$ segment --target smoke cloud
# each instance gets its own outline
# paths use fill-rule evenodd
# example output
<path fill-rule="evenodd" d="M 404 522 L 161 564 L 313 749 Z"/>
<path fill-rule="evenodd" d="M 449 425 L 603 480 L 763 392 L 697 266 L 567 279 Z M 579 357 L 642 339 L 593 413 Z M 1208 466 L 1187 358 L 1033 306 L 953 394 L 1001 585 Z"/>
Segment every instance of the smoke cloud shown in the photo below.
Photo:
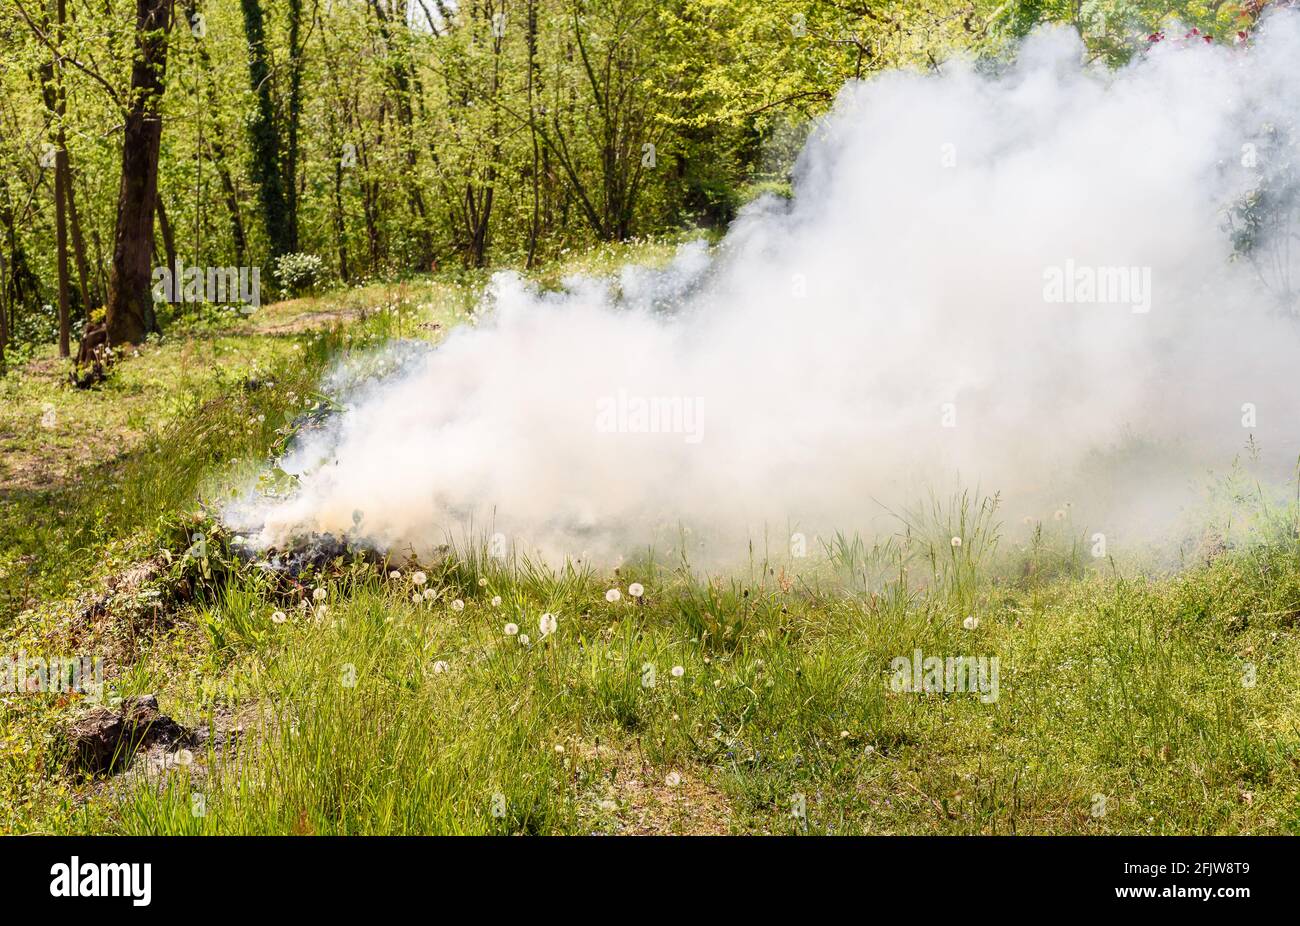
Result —
<path fill-rule="evenodd" d="M 614 279 L 572 279 L 561 292 L 543 292 L 514 273 L 494 276 L 476 326 L 456 330 L 435 350 L 401 352 L 397 372 L 345 395 L 349 408 L 280 463 L 301 478 L 298 492 L 285 500 L 242 499 L 226 516 L 261 545 L 280 545 L 305 532 L 353 533 L 385 549 L 421 552 L 452 539 L 501 533 L 518 549 L 611 558 L 691 526 L 723 556 L 766 534 L 783 548 L 791 531 L 894 531 L 892 511 L 959 484 L 1001 494 L 1009 521 L 1048 517 L 1067 500 L 1097 529 L 1137 539 L 1167 530 L 1207 469 L 1227 467 L 1252 436 L 1273 471 L 1284 472 L 1298 451 L 1300 324 L 1278 301 L 1300 257 L 1280 239 L 1258 243 L 1252 259 L 1233 259 L 1231 209 L 1296 150 L 1293 129 L 1300 124 L 1300 16 L 1278 13 L 1244 47 L 1167 40 L 1121 71 L 1090 69 L 1072 31 L 1040 31 L 997 74 L 954 60 L 937 73 L 889 73 L 846 86 L 797 161 L 792 199 L 764 198 L 746 208 L 719 246 L 686 245 L 666 269 L 628 267 Z"/>

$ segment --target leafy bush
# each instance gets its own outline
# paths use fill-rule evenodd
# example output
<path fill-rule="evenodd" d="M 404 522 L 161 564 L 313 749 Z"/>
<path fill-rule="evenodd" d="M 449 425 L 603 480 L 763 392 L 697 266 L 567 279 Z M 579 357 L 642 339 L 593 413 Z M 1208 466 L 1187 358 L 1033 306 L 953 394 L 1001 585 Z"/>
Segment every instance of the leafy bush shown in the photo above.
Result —
<path fill-rule="evenodd" d="M 309 253 L 287 253 L 275 259 L 273 273 L 277 282 L 284 291 L 295 295 L 313 288 L 321 282 L 324 274 L 323 260 L 317 255 Z"/>

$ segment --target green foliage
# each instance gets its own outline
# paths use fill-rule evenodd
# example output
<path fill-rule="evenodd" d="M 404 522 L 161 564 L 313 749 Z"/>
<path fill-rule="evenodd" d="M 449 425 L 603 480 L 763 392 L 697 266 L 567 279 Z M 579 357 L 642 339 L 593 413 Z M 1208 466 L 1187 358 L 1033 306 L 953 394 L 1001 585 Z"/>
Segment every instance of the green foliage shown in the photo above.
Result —
<path fill-rule="evenodd" d="M 534 0 L 456 5 L 394 3 L 274 4 L 259 0 L 211 0 L 177 17 L 169 42 L 159 188 L 177 255 L 188 267 L 261 266 L 269 279 L 277 257 L 303 253 L 320 256 L 316 279 L 386 280 L 449 266 L 538 265 L 593 242 L 667 233 L 686 227 L 719 228 L 752 196 L 787 191 L 794 160 L 813 118 L 828 110 L 844 82 L 894 68 L 936 68 L 955 53 L 999 61 L 1036 25 L 1061 22 L 1078 30 L 1094 58 L 1118 64 L 1146 47 L 1146 34 L 1179 23 L 1224 37 L 1250 26 L 1256 13 L 1228 4 L 1034 0 L 919 3 L 897 0 L 862 8 L 826 0 Z M 24 344 L 50 341 L 56 277 L 53 184 L 42 140 L 63 129 L 87 256 L 91 303 L 103 302 L 116 213 L 120 158 L 115 132 L 128 82 L 133 10 L 103 6 L 78 11 L 60 37 L 68 57 L 50 73 L 52 51 L 12 6 L 0 10 L 0 256 L 0 306 L 11 318 L 10 357 L 25 360 Z M 67 90 L 68 112 L 57 118 L 45 106 L 43 72 Z M 74 335 L 90 314 L 73 292 Z"/>
<path fill-rule="evenodd" d="M 314 288 L 321 282 L 324 274 L 324 263 L 318 255 L 303 253 L 289 253 L 281 255 L 274 260 L 274 277 L 285 292 L 296 295 Z"/>
<path fill-rule="evenodd" d="M 1261 281 L 1275 295 L 1280 310 L 1292 314 L 1300 310 L 1300 300 L 1295 283 L 1290 277 L 1288 255 L 1295 241 L 1300 240 L 1300 172 L 1294 160 L 1295 128 L 1268 124 L 1261 127 L 1256 137 L 1243 146 L 1241 165 L 1251 175 L 1251 189 L 1228 210 L 1227 221 L 1235 257 L 1249 262 Z"/>

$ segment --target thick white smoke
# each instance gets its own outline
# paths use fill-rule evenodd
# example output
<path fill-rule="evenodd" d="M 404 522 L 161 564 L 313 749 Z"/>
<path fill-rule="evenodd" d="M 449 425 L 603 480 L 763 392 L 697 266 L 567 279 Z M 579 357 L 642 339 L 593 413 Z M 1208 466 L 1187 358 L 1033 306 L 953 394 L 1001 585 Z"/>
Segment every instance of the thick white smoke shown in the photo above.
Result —
<path fill-rule="evenodd" d="M 1094 527 L 1122 532 L 1167 521 L 1206 467 L 1226 467 L 1251 435 L 1276 462 L 1296 454 L 1300 323 L 1278 311 L 1274 282 L 1300 262 L 1300 249 L 1272 251 L 1264 277 L 1233 255 L 1225 211 L 1257 182 L 1271 125 L 1285 135 L 1300 124 L 1300 16 L 1276 14 L 1246 48 L 1165 42 L 1119 73 L 1086 68 L 1076 36 L 1064 30 L 1039 33 L 1022 47 L 1015 66 L 994 77 L 953 61 L 938 74 L 891 73 L 848 86 L 800 156 L 792 201 L 762 200 L 747 209 L 715 252 L 689 245 L 666 271 L 627 268 L 616 281 L 574 280 L 563 293 L 542 293 L 512 273 L 494 277 L 481 325 L 456 331 L 438 349 L 408 358 L 401 372 L 349 398 L 350 409 L 282 464 L 302 477 L 291 500 L 238 505 L 229 516 L 272 545 L 311 531 L 361 534 L 385 548 L 422 550 L 466 534 L 502 533 L 515 544 L 552 553 L 618 554 L 682 522 L 728 542 L 770 534 L 782 545 L 789 531 L 894 529 L 882 507 L 908 504 L 959 483 L 1001 493 L 1012 514 L 1049 516 L 1064 499 L 1090 508 Z M 1155 448 L 1152 458 L 1134 469 L 1123 447 Z"/>

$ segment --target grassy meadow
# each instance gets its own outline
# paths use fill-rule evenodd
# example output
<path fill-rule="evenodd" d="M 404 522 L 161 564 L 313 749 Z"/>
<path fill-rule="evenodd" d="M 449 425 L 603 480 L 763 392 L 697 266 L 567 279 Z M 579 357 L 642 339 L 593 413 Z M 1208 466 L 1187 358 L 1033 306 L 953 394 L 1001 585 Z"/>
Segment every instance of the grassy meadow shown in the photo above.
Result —
<path fill-rule="evenodd" d="M 248 316 L 204 310 L 174 320 L 165 337 L 120 360 L 102 387 L 76 391 L 51 355 L 0 378 L 0 653 L 102 657 L 108 699 L 156 693 L 163 712 L 202 734 L 191 749 L 147 749 L 120 775 L 87 777 L 67 768 L 67 726 L 89 707 L 84 694 L 0 691 L 0 833 L 593 834 L 1300 833 L 1300 550 L 1294 509 L 1270 512 L 1271 529 L 1164 575 L 1091 558 L 1070 520 L 1043 524 L 1029 544 L 1002 538 L 992 500 L 970 496 L 941 500 L 883 544 L 848 536 L 810 538 L 806 557 L 755 551 L 739 569 L 709 575 L 669 550 L 646 550 L 610 573 L 575 562 L 560 570 L 474 547 L 432 564 L 342 556 L 294 579 L 240 561 L 210 507 L 273 458 L 301 416 L 329 407 L 318 383 L 337 357 L 399 337 L 435 340 L 471 318 L 484 277 L 441 275 L 282 302 Z M 933 656 L 997 657 L 996 691 L 917 691 L 897 683 L 897 659 Z M 549 284 L 569 272 L 666 257 L 668 245 L 648 244 L 581 254 L 538 273 Z"/>

